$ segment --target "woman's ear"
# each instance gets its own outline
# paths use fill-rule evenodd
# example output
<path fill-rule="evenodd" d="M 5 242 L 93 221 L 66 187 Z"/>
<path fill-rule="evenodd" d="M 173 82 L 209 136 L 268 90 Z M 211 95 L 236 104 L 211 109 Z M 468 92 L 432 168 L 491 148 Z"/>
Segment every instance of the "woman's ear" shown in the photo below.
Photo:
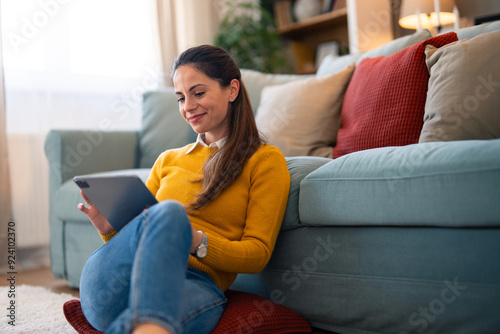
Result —
<path fill-rule="evenodd" d="M 232 102 L 236 99 L 239 93 L 240 89 L 240 84 L 239 80 L 235 79 L 233 79 L 230 84 L 229 89 L 230 89 L 229 96 L 229 101 Z"/>

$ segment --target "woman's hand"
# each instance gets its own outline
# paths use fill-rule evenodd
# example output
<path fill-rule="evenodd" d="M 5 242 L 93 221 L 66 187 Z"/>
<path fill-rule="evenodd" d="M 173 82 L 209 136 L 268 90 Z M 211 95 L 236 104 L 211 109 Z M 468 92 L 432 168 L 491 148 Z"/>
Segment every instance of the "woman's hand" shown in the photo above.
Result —
<path fill-rule="evenodd" d="M 192 242 L 190 250 L 191 255 L 192 254 L 194 254 L 198 246 L 201 244 L 202 240 L 202 234 L 200 233 L 191 225 L 192 235 Z"/>
<path fill-rule="evenodd" d="M 108 234 L 114 231 L 114 229 L 108 221 L 104 217 L 88 198 L 81 190 L 80 192 L 81 195 L 88 207 L 86 207 L 83 203 L 79 203 L 77 207 L 82 212 L 88 217 L 96 229 L 102 234 Z"/>

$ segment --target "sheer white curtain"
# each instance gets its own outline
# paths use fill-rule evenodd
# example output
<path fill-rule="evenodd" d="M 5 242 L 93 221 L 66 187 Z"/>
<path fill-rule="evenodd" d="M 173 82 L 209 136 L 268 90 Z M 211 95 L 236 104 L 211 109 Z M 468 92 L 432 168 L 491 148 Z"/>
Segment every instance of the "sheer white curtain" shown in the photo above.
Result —
<path fill-rule="evenodd" d="M 0 18 L 0 229 L 0 243 L 2 246 L 0 250 L 3 254 L 7 254 L 7 250 L 5 246 L 8 245 L 7 240 L 8 224 L 12 219 L 10 187 L 10 182 L 7 145 L 5 102 L 3 66 L 1 26 L 1 16 Z M 0 260 L 0 268 L 7 259 L 5 255 L 4 258 Z M 0 4 L 0 13 L 1 11 L 1 2 Z"/>
<path fill-rule="evenodd" d="M 1 0 L 1 15 L 3 34 L 7 129 L 13 214 L 17 225 L 19 247 L 42 246 L 47 245 L 49 240 L 48 211 L 48 166 L 44 151 L 44 140 L 49 130 L 56 128 L 102 128 L 105 123 L 108 130 L 139 129 L 141 122 L 141 100 L 143 91 L 153 89 L 163 84 L 163 73 L 160 58 L 156 4 L 154 0 Z"/>
<path fill-rule="evenodd" d="M 165 82 L 167 86 L 172 84 L 169 75 L 172 64 L 178 54 L 190 47 L 202 44 L 212 44 L 217 33 L 219 23 L 228 4 L 228 0 L 156 0 L 157 8 L 159 33 L 163 67 L 166 71 Z"/>

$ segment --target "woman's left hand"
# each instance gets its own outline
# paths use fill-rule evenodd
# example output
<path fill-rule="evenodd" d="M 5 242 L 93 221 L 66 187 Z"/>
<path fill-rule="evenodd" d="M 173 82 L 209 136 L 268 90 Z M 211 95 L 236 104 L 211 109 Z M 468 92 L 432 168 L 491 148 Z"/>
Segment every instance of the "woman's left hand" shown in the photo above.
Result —
<path fill-rule="evenodd" d="M 192 242 L 190 250 L 190 254 L 194 254 L 196 251 L 197 247 L 201 244 L 202 240 L 202 234 L 200 233 L 191 225 L 192 235 Z"/>

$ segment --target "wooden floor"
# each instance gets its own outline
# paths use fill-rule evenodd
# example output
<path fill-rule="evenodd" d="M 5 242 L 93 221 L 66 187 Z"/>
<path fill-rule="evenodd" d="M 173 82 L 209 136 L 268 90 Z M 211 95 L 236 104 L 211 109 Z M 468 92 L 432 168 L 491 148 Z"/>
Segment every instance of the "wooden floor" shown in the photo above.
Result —
<path fill-rule="evenodd" d="M 67 281 L 65 280 L 54 279 L 52 274 L 49 268 L 38 268 L 19 272 L 15 275 L 16 277 L 16 286 L 23 285 L 21 284 L 36 286 L 40 286 L 45 287 L 52 291 L 56 293 L 67 293 L 71 294 L 77 298 L 79 298 L 79 290 L 69 287 Z M 10 275 L 1 274 L 0 277 L 0 286 L 6 286 L 10 283 L 7 280 Z"/>
<path fill-rule="evenodd" d="M 23 284 L 27 285 L 40 286 L 47 288 L 52 291 L 56 293 L 68 293 L 72 295 L 76 298 L 79 298 L 79 290 L 74 288 L 69 287 L 67 281 L 65 280 L 54 279 L 52 274 L 49 268 L 39 268 L 37 269 L 33 269 L 22 271 L 17 273 L 16 278 L 16 285 L 18 286 Z M 0 274 L 0 286 L 8 286 L 9 282 L 7 280 L 10 275 Z M 334 334 L 334 333 L 321 330 L 315 328 L 311 334 Z"/>

